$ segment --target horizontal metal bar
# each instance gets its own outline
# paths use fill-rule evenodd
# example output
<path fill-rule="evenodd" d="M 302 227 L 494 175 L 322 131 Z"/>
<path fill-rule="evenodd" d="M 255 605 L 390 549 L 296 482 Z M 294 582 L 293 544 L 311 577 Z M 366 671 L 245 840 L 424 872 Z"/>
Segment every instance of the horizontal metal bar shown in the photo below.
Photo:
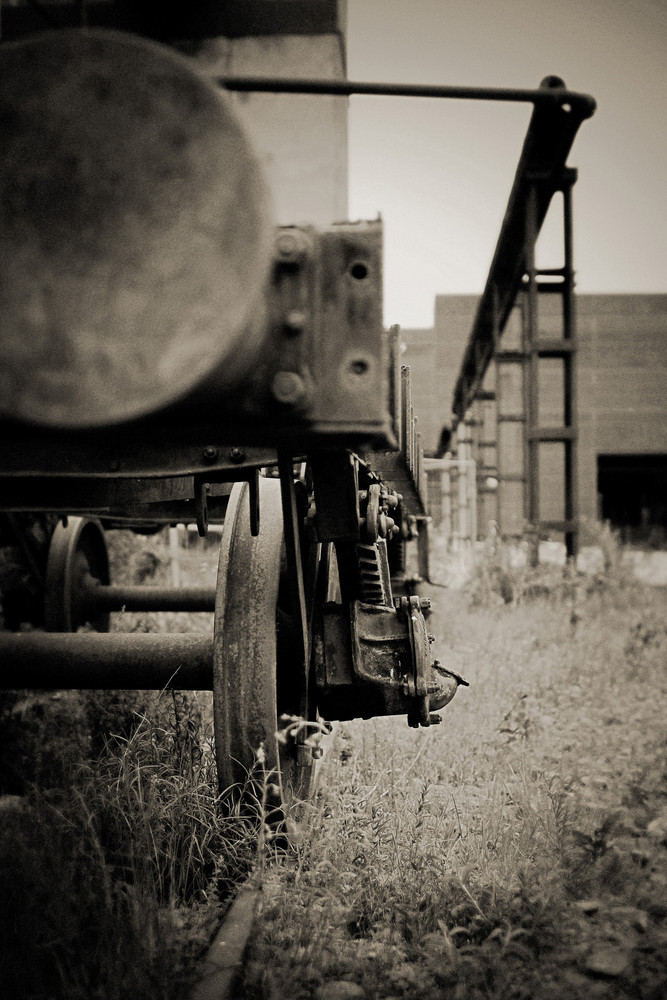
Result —
<path fill-rule="evenodd" d="M 576 439 L 576 429 L 573 427 L 545 427 L 538 428 L 528 433 L 528 440 L 544 442 L 567 442 Z"/>
<path fill-rule="evenodd" d="M 215 611 L 216 587 L 169 587 L 104 585 L 98 584 L 87 588 L 84 597 L 86 606 L 96 612 L 138 611 L 193 612 L 211 612 Z"/>
<path fill-rule="evenodd" d="M 539 530 L 544 530 L 557 532 L 570 533 L 578 531 L 578 525 L 576 521 L 572 520 L 565 520 L 561 521 L 557 520 L 539 520 L 535 527 Z"/>
<path fill-rule="evenodd" d="M 591 117 L 597 107 L 594 98 L 587 94 L 570 91 L 564 86 L 534 89 L 482 87 L 443 85 L 386 83 L 361 81 L 283 78 L 273 79 L 262 77 L 234 77 L 224 76 L 217 79 L 217 83 L 228 90 L 244 92 L 284 93 L 341 96 L 382 96 L 416 98 L 454 99 L 528 103 L 535 105 L 568 105 L 583 118 Z"/>
<path fill-rule="evenodd" d="M 97 689 L 160 690 L 165 689 L 212 690 L 213 639 L 209 636 L 196 634 L 144 633 L 47 633 L 34 631 L 25 633 L 0 632 L 0 689 Z"/>
<path fill-rule="evenodd" d="M 559 338 L 561 339 L 538 340 L 536 345 L 537 351 L 539 357 L 556 357 L 569 355 L 575 352 L 577 346 L 574 339 L 569 339 Z"/>
<path fill-rule="evenodd" d="M 500 363 L 522 363 L 526 360 L 527 353 L 521 350 L 497 350 L 493 358 Z"/>

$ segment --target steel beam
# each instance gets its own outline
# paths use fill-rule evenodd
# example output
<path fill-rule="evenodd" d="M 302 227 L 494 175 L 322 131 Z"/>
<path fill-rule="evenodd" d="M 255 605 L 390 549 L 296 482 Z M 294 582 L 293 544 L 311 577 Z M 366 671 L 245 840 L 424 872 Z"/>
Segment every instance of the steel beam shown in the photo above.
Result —
<path fill-rule="evenodd" d="M 504 329 L 527 269 L 525 236 L 529 199 L 534 197 L 533 222 L 537 238 L 554 194 L 564 190 L 563 181 L 566 161 L 581 122 L 594 113 L 595 103 L 592 98 L 581 102 L 546 99 L 535 104 L 524 143 L 486 285 L 479 305 L 454 392 L 452 407 L 459 420 L 463 420 L 466 412 L 481 385 L 485 372 Z M 557 95 L 563 82 L 556 78 L 547 78 L 543 82 L 544 94 Z"/>

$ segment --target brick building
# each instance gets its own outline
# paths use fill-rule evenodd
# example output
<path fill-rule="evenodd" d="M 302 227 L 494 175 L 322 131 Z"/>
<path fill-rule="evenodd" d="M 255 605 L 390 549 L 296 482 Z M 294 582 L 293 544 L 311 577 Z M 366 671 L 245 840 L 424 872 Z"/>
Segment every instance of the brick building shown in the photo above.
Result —
<path fill-rule="evenodd" d="M 577 339 L 575 391 L 577 446 L 575 494 L 585 542 L 587 524 L 602 519 L 621 529 L 628 540 L 663 544 L 667 533 L 667 294 L 582 295 L 576 297 Z M 469 439 L 477 467 L 479 533 L 483 534 L 490 519 L 497 521 L 503 534 L 519 534 L 525 526 L 524 440 L 523 433 L 524 368 L 517 362 L 521 349 L 521 326 L 518 314 L 509 321 L 500 346 L 502 353 L 489 365 L 480 395 L 457 437 Z M 402 330 L 403 362 L 411 367 L 415 407 L 420 416 L 421 439 L 426 454 L 437 455 L 443 428 L 451 426 L 452 395 L 478 302 L 478 296 L 437 296 L 432 330 Z M 562 517 L 564 458 L 561 442 L 541 442 L 539 464 L 540 518 L 554 521 Z M 538 383 L 540 423 L 547 427 L 562 424 L 563 378 L 562 359 L 544 357 L 540 364 Z M 540 307 L 540 337 L 553 337 L 560 323 L 556 298 L 548 296 Z"/>

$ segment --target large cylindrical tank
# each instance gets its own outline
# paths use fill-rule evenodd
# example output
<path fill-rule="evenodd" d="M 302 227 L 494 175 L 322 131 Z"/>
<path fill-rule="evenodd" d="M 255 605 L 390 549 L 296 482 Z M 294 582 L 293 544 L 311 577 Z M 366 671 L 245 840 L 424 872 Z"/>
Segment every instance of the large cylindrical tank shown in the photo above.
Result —
<path fill-rule="evenodd" d="M 192 60 L 158 44 L 123 32 L 75 29 L 52 31 L 0 46 L 0 415 L 44 426 L 74 428 L 107 426 L 153 412 L 179 399 L 216 369 L 222 390 L 244 376 L 256 359 L 264 333 L 261 314 L 272 251 L 272 230 L 267 190 L 257 159 L 226 96 L 200 73 Z"/>

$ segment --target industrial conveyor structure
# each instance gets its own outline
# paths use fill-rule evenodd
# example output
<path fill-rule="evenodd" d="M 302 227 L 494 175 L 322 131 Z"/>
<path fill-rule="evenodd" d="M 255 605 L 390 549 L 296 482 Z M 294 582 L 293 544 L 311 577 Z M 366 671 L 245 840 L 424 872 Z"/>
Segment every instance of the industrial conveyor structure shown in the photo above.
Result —
<path fill-rule="evenodd" d="M 502 534 L 520 534 L 528 525 L 536 534 L 555 533 L 564 536 L 567 555 L 576 554 L 578 529 L 576 485 L 577 435 L 576 384 L 576 331 L 573 258 L 572 189 L 578 173 L 565 165 L 580 121 L 594 112 L 593 102 L 584 101 L 558 106 L 536 105 L 525 140 L 487 282 L 479 304 L 455 388 L 452 408 L 459 425 L 459 435 L 478 457 L 477 477 L 480 494 L 485 494 L 487 479 L 497 480 L 496 518 Z M 562 194 L 562 264 L 553 268 L 537 268 L 536 244 L 555 194 Z M 557 298 L 558 307 L 551 302 L 544 333 L 540 307 L 546 295 Z M 549 77 L 542 84 L 546 88 L 563 86 L 561 79 Z M 548 386 L 552 403 L 548 413 L 545 401 Z"/>

